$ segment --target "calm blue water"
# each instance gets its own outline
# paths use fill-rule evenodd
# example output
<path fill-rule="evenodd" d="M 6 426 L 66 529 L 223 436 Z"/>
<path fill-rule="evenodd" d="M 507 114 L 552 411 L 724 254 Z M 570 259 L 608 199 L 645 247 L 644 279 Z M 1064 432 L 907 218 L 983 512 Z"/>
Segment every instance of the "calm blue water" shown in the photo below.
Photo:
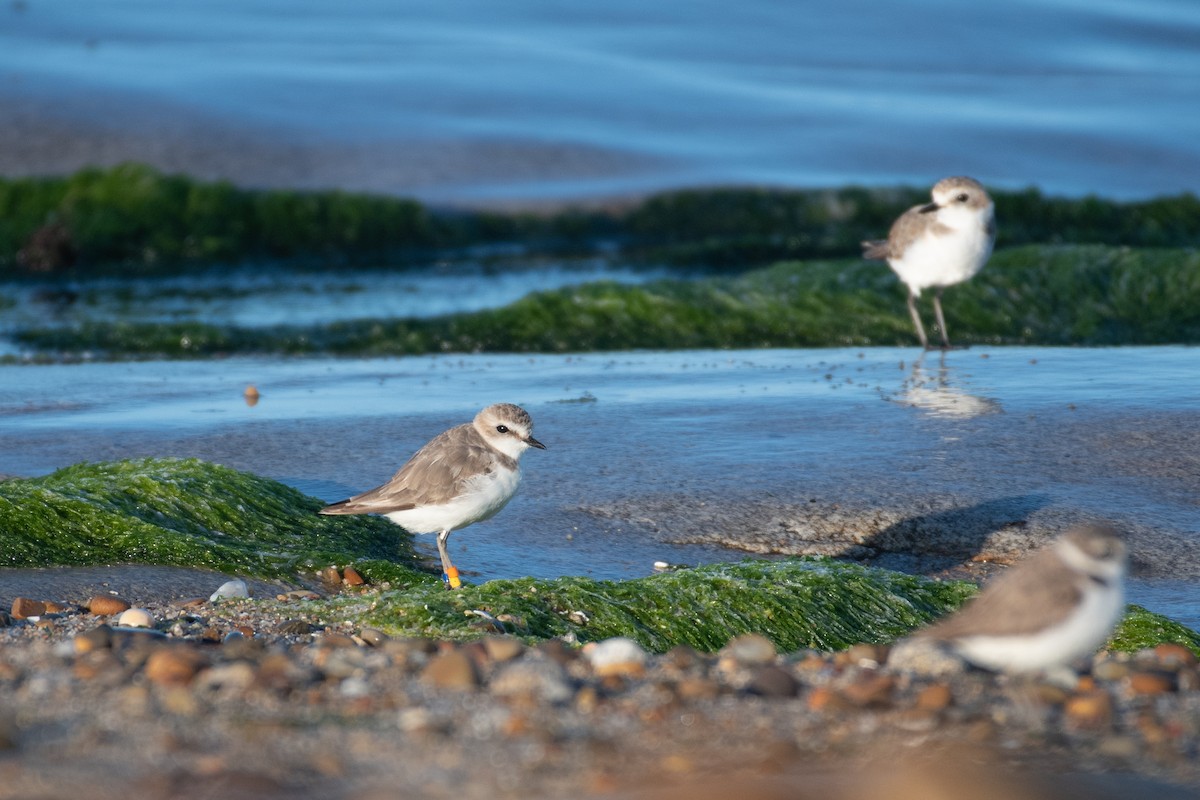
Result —
<path fill-rule="evenodd" d="M 0 171 L 41 172 L 91 158 L 108 163 L 128 157 L 242 182 L 365 188 L 449 200 L 577 198 L 695 184 L 758 183 L 799 186 L 927 184 L 946 174 L 968 173 L 996 187 L 1038 186 L 1053 193 L 1144 196 L 1200 190 L 1200 4 L 1190 0 L 1016 0 L 1005 2 L 845 0 L 836 3 L 724 2 L 656 3 L 622 0 L 593 4 L 528 0 L 425 3 L 376 0 L 337 4 L 306 0 L 215 0 L 203 3 L 165 3 L 160 0 L 25 0 L 0 7 L 0 108 L 10 120 L 56 120 L 63 145 L 38 149 L 36 124 L 28 137 L 14 136 Z"/>

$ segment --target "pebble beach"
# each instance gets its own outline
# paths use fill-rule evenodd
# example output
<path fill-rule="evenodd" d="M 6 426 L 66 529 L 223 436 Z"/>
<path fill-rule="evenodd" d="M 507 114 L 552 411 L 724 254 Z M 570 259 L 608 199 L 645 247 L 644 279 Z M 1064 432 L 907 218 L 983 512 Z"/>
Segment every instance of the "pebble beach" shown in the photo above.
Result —
<path fill-rule="evenodd" d="M 0 797 L 295 798 L 474 797 L 794 797 L 965 796 L 986 785 L 999 798 L 1190 797 L 1200 790 L 1200 676 L 1192 650 L 1167 644 L 1140 653 L 1100 654 L 1069 681 L 1008 678 L 970 670 L 936 679 L 889 668 L 886 647 L 864 643 L 839 652 L 779 650 L 763 634 L 745 634 L 707 654 L 683 647 L 652 654 L 625 640 L 516 639 L 483 613 L 471 615 L 475 641 L 399 638 L 365 627 L 362 611 L 384 602 L 388 589 L 345 579 L 299 587 L 254 581 L 252 599 L 209 599 L 229 576 L 133 566 L 0 572 Z M 938 504 L 911 512 L 857 514 L 849 527 L 853 505 L 813 486 L 814 475 L 835 486 L 839 472 L 863 481 L 862 453 L 837 423 L 823 434 L 817 420 L 849 420 L 839 405 L 797 416 L 803 385 L 842 401 L 813 364 L 816 380 L 773 380 L 779 398 L 721 403 L 726 429 L 741 433 L 736 450 L 674 470 L 678 496 L 655 503 L 609 477 L 602 490 L 632 495 L 597 509 L 591 473 L 549 461 L 581 452 L 611 454 L 633 480 L 661 468 L 670 448 L 645 456 L 646 442 L 688 442 L 686 426 L 716 419 L 708 399 L 700 408 L 641 405 L 594 381 L 596 403 L 560 404 L 562 378 L 543 365 L 537 385 L 513 357 L 513 386 L 538 395 L 539 434 L 551 440 L 546 465 L 530 465 L 530 487 L 492 524 L 458 534 L 469 564 L 528 572 L 555 553 L 574 571 L 588 567 L 584 519 L 614 520 L 635 531 L 624 540 L 601 528 L 591 540 L 609 547 L 593 566 L 611 568 L 634 544 L 647 554 L 666 552 L 662 540 L 722 536 L 726 561 L 759 542 L 770 553 L 811 552 L 814 544 L 887 565 L 932 545 L 936 563 L 900 566 L 984 578 L 1075 517 L 1067 500 L 1094 505 L 1101 491 L 1058 484 L 1062 499 L 1025 506 L 992 503 L 991 473 L 1017 475 L 1032 489 L 1048 487 L 1042 471 L 1138 496 L 1137 520 L 1153 519 L 1162 529 L 1130 527 L 1142 575 L 1193 574 L 1183 504 L 1190 482 L 1181 413 L 1162 406 L 1175 395 L 1145 382 L 1161 410 L 1116 417 L 1103 385 L 1087 390 L 1108 424 L 1100 441 L 1086 402 L 1072 409 L 1048 382 L 991 387 L 1007 412 L 943 419 L 859 389 L 853 404 L 868 443 L 883 422 L 892 422 L 889 442 L 911 442 L 892 457 L 937 449 L 944 457 L 900 479 L 941 488 Z M 365 364 L 361 381 L 334 373 L 335 411 L 297 426 L 285 416 L 314 393 L 311 378 L 271 381 L 252 410 L 242 401 L 240 375 L 218 402 L 182 389 L 188 379 L 210 392 L 223 385 L 187 364 L 165 399 L 122 388 L 114 376 L 163 375 L 164 365 L 97 372 L 98 391 L 80 383 L 92 370 L 8 368 L 23 379 L 80 384 L 91 400 L 70 411 L 25 409 L 8 426 L 15 457 L 69 463 L 145 453 L 194 455 L 264 473 L 283 465 L 311 479 L 337 473 L 315 456 L 294 464 L 298 446 L 335 441 L 342 469 L 360 469 L 365 456 L 395 432 L 389 376 L 398 365 Z M 802 503 L 689 505 L 686 492 L 706 489 L 724 464 L 788 481 L 777 494 Z M 191 485 L 190 501 L 161 508 L 183 518 L 218 499 L 251 505 L 231 484 L 182 480 L 175 468 L 137 473 L 128 484 L 103 480 L 102 507 L 134 487 Z M 809 449 L 803 469 L 775 442 L 756 447 L 751 436 L 770 407 Z M 454 379 L 421 400 L 432 405 L 472 388 L 476 371 L 457 366 Z M 956 503 L 969 514 L 947 514 L 948 489 L 930 474 L 978 487 L 977 499 Z M 1001 460 L 1050 453 L 1038 466 L 991 470 L 978 454 Z M 302 529 L 303 500 L 283 494 L 286 528 Z M 152 496 L 130 508 L 176 532 L 196 525 L 144 510 Z M 1000 350 L 977 362 L 1031 365 L 1028 353 Z M 130 628 L 126 605 L 144 609 L 153 630 Z M 610 431 L 631 430 L 639 449 L 626 455 Z M 507 373 L 499 361 L 487 365 L 490 392 Z M 1162 352 L 1145 349 L 1119 355 L 1143 365 Z M 328 597 L 354 598 L 356 609 L 331 612 Z M 921 493 L 902 484 L 891 496 L 918 503 Z M 841 462 L 811 447 L 828 437 Z M 486 550 L 507 528 L 513 537 L 506 549 Z M 246 368 L 236 361 L 208 362 L 223 373 Z M 1151 498 L 1178 512 L 1145 514 Z M 13 463 L 12 472 L 44 472 L 41 464 Z M 323 488 L 312 481 L 296 483 L 345 497 L 345 487 Z M 286 419 L 239 417 L 278 409 Z M 1041 351 L 1039 363 L 1053 366 L 1062 355 Z M 1088 469 L 1062 470 L 1082 453 Z M 239 528 L 256 529 L 244 508 Z M 765 528 L 748 538 L 746 519 Z M 776 452 L 788 470 L 763 460 Z M 732 398 L 740 382 L 719 383 Z M 224 526 L 201 517 L 203 532 Z M 949 437 L 930 445 L 927 430 Z M 982 552 L 990 564 L 961 559 Z M 764 388 L 766 370 L 749 373 Z M 564 514 L 576 527 L 563 537 Z M 324 425 L 339 435 L 313 436 Z"/>
<path fill-rule="evenodd" d="M 285 798 L 484 797 L 713 797 L 754 792 L 771 797 L 878 797 L 882 785 L 903 797 L 958 791 L 983 779 L 995 798 L 1193 796 L 1200 786 L 1200 666 L 1191 650 L 1171 643 L 1135 653 L 1099 653 L 1068 679 L 1001 676 L 967 668 L 936 678 L 890 669 L 887 646 L 862 644 L 837 653 L 802 650 L 781 654 L 765 636 L 744 633 L 709 655 L 684 646 L 653 655 L 623 636 L 576 647 L 559 639 L 529 643 L 502 631 L 505 624 L 480 614 L 477 641 L 459 642 L 399 638 L 312 610 L 325 591 L 354 596 L 367 605 L 378 591 L 351 569 L 319 587 L 248 599 L 211 596 L 147 601 L 99 586 L 91 598 L 86 583 L 77 586 L 78 603 L 19 596 L 0 618 L 0 797 Z"/>

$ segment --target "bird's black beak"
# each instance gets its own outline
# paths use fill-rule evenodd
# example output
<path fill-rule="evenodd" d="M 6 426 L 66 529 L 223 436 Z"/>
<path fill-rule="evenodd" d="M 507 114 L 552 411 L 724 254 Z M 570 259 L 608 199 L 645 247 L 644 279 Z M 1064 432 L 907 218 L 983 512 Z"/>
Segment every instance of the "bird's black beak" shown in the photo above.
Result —
<path fill-rule="evenodd" d="M 547 449 L 545 445 L 531 436 L 530 436 L 524 440 L 529 446 L 544 450 Z"/>
<path fill-rule="evenodd" d="M 931 203 L 923 206 L 919 209 L 919 213 L 925 214 L 926 213 L 931 213 L 936 211 L 940 208 L 937 203 Z"/>

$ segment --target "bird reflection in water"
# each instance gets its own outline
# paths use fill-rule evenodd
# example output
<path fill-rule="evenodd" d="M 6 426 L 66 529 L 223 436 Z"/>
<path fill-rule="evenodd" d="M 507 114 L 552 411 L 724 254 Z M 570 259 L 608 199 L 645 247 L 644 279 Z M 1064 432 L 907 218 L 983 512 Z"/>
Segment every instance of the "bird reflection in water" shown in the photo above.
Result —
<path fill-rule="evenodd" d="M 898 402 L 921 409 L 934 416 L 964 419 L 1002 412 L 1001 404 L 994 399 L 971 394 L 959 386 L 954 385 L 954 373 L 946 362 L 946 353 L 939 353 L 936 367 L 927 367 L 924 353 L 913 362 L 911 374 L 904 380 L 896 397 Z"/>

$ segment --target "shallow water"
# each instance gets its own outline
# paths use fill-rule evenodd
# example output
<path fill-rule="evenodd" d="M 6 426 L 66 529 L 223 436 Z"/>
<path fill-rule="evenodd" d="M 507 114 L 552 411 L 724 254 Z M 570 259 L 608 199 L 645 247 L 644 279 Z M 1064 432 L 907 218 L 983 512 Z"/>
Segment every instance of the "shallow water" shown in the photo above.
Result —
<path fill-rule="evenodd" d="M 146 160 L 164 167 L 252 184 L 319 185 L 416 194 L 430 200 L 590 197 L 696 184 L 753 183 L 811 186 L 929 184 L 936 177 L 963 172 L 1008 189 L 1034 185 L 1058 193 L 1141 197 L 1200 188 L 1200 6 L 1189 0 L 1019 0 L 999 5 L 932 0 L 902 3 L 860 0 L 818 6 L 760 1 L 655 5 L 628 0 L 591 5 L 471 1 L 451 4 L 369 1 L 333 6 L 311 0 L 241 0 L 179 5 L 140 0 L 23 0 L 0 9 L 0 96 L 11 118 L 54 135 L 14 137 L 2 164 L 12 174 L 36 174 L 90 161 Z"/>
<path fill-rule="evenodd" d="M 906 349 L 713 351 L 536 356 L 464 356 L 361 360 L 277 359 L 0 367 L 0 473 L 35 476 L 78 461 L 153 456 L 196 456 L 273 477 L 331 502 L 383 482 L 424 441 L 491 402 L 512 400 L 530 409 L 547 450 L 527 454 L 523 489 L 499 517 L 451 536 L 453 559 L 473 579 L 571 574 L 616 578 L 648 574 L 656 560 L 687 564 L 737 558 L 743 554 L 719 547 L 669 545 L 671 518 L 655 518 L 665 497 L 702 509 L 711 504 L 865 500 L 885 505 L 901 497 L 947 495 L 977 504 L 1015 502 L 1028 508 L 1106 516 L 1142 532 L 1165 532 L 1187 543 L 1178 576 L 1134 580 L 1131 599 L 1200 626 L 1195 553 L 1199 522 L 1195 377 L 1200 351 L 1181 347 L 1107 349 L 981 348 L 912 360 L 918 352 Z M 251 382 L 262 392 L 258 404 L 249 407 L 241 395 Z"/>
<path fill-rule="evenodd" d="M 154 323 L 196 321 L 219 326 L 257 328 L 283 325 L 316 325 L 361 319 L 422 318 L 505 306 L 530 293 L 603 280 L 628 284 L 645 282 L 667 274 L 662 271 L 615 266 L 604 258 L 547 259 L 523 255 L 506 258 L 441 262 L 401 271 L 390 269 L 350 269 L 307 272 L 267 266 L 163 278 L 101 278 L 43 285 L 32 281 L 0 282 L 0 296 L 13 301 L 11 306 L 0 309 L 0 355 L 21 352 L 5 335 L 22 328 L 53 328 L 96 322 Z"/>

